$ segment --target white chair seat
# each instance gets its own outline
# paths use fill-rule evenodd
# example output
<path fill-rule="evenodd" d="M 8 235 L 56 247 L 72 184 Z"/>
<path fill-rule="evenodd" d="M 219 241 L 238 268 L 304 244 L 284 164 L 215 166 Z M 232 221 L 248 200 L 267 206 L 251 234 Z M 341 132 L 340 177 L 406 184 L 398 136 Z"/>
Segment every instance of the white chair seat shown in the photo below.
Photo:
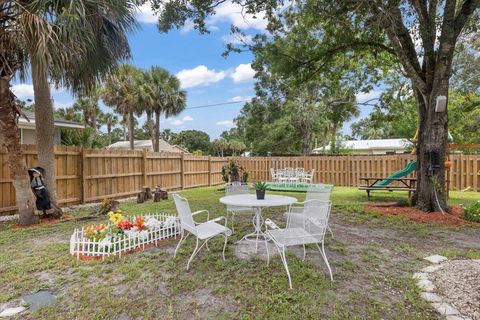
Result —
<path fill-rule="evenodd" d="M 221 234 L 231 235 L 231 230 L 228 228 L 213 221 L 207 221 L 209 222 L 202 223 L 197 225 L 196 227 L 197 237 L 202 240 Z"/>
<path fill-rule="evenodd" d="M 290 246 L 307 244 L 312 243 L 318 243 L 318 239 L 317 239 L 312 235 L 302 228 L 286 228 L 288 229 L 283 229 L 269 230 L 268 233 L 278 245 L 285 246 Z"/>

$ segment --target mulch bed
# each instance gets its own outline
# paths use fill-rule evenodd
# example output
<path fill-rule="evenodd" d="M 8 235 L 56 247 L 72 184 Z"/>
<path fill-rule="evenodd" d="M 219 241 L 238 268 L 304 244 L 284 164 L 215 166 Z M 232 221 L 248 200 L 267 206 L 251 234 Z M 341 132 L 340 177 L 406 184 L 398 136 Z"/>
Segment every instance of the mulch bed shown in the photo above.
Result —
<path fill-rule="evenodd" d="M 33 228 L 42 226 L 47 225 L 52 225 L 64 222 L 75 220 L 75 217 L 71 214 L 64 214 L 61 218 L 45 217 L 41 217 L 37 223 L 27 226 L 23 226 L 18 223 L 13 224 L 8 228 L 11 229 L 16 229 Z"/>
<path fill-rule="evenodd" d="M 463 218 L 463 210 L 460 206 L 456 205 L 451 206 L 450 212 L 444 214 L 440 212 L 436 212 L 426 213 L 413 207 L 403 206 L 397 202 L 387 202 L 383 203 L 373 204 L 365 206 L 367 210 L 386 216 L 398 216 L 421 223 L 432 223 L 446 225 L 458 225 L 468 224 L 470 223 Z"/>

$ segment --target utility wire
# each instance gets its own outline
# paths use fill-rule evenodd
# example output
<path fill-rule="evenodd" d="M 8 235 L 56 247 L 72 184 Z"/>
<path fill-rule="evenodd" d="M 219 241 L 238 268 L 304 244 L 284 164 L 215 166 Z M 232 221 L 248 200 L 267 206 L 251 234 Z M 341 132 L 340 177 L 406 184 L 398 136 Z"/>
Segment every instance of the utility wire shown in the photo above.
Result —
<path fill-rule="evenodd" d="M 248 102 L 251 100 L 243 100 L 239 101 L 234 101 L 218 103 L 214 104 L 202 105 L 190 107 L 184 108 L 187 109 L 195 109 L 211 107 L 219 106 L 224 105 L 236 104 L 241 103 Z"/>
<path fill-rule="evenodd" d="M 196 109 L 213 107 L 225 105 L 229 105 L 234 104 L 249 102 L 252 100 L 248 99 L 247 100 L 233 101 L 219 103 L 203 105 L 196 106 L 184 108 L 187 109 Z M 357 105 L 373 106 L 377 105 L 375 104 L 369 103 L 370 101 L 377 100 L 377 98 L 376 98 L 363 102 L 357 102 Z M 342 103 L 348 103 L 346 102 L 339 102 Z"/>

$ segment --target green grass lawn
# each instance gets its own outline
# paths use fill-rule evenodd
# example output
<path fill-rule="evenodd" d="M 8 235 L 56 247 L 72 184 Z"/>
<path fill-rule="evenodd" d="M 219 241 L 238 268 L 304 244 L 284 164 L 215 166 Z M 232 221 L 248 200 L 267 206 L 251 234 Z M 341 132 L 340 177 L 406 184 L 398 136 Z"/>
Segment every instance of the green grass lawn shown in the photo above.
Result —
<path fill-rule="evenodd" d="M 422 258 L 431 254 L 443 254 L 453 258 L 480 258 L 479 228 L 474 226 L 454 227 L 421 224 L 395 217 L 383 217 L 364 211 L 363 206 L 368 203 L 366 193 L 353 188 L 335 187 L 332 198 L 334 205 L 331 222 L 335 238 L 327 237 L 326 252 L 332 266 L 335 282 L 330 282 L 325 265 L 313 247 L 307 249 L 307 261 L 301 262 L 300 250 L 291 250 L 287 257 L 292 275 L 294 290 L 288 290 L 288 281 L 278 255 L 271 257 L 271 264 L 267 268 L 264 255 L 255 256 L 250 259 L 240 258 L 239 248 L 234 242 L 252 230 L 251 218 L 246 216 L 236 218 L 236 232 L 229 241 L 225 261 L 221 259 L 222 240 L 212 241 L 210 251 L 201 251 L 188 272 L 184 269 L 195 244 L 191 236 L 182 247 L 176 259 L 172 256 L 177 240 L 166 241 L 158 246 L 120 258 L 109 258 L 104 261 L 78 261 L 69 255 L 69 238 L 73 228 L 93 223 L 106 222 L 106 217 L 98 217 L 89 221 L 74 220 L 31 228 L 13 229 L 7 224 L 0 224 L 0 308 L 17 304 L 20 296 L 41 290 L 49 290 L 58 296 L 57 303 L 34 312 L 21 315 L 19 319 L 272 319 L 437 319 L 435 312 L 419 298 L 419 292 L 411 278 L 412 274 L 427 264 Z M 224 193 L 217 187 L 183 190 L 182 195 L 188 198 L 193 210 L 209 209 L 213 216 L 225 215 L 225 208 L 217 201 Z M 132 214 L 155 212 L 175 213 L 173 202 L 169 200 L 158 203 L 149 202 L 139 205 L 132 201 L 121 204 L 121 208 Z M 478 200 L 480 193 L 451 192 L 450 203 L 466 203 Z M 406 200 L 406 193 L 373 192 L 372 201 Z M 265 216 L 283 224 L 282 208 L 265 210 Z M 92 215 L 91 209 L 73 213 L 76 219 Z M 304 200 L 304 193 L 282 193 Z"/>

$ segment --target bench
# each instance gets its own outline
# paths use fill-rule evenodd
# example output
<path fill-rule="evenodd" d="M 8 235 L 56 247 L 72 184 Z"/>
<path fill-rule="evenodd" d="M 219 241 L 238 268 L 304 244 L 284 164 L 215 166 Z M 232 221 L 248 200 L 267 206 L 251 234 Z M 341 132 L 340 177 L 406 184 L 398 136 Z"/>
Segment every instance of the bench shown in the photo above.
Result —
<path fill-rule="evenodd" d="M 391 191 L 389 192 L 398 191 L 407 191 L 410 199 L 412 192 L 416 191 L 416 184 L 417 178 L 360 178 L 360 180 L 365 181 L 366 185 L 359 186 L 359 190 L 366 190 L 369 201 L 370 199 L 370 191 L 376 190 Z M 397 181 L 402 185 L 398 186 L 375 186 L 378 182 L 386 180 L 393 182 Z"/>

